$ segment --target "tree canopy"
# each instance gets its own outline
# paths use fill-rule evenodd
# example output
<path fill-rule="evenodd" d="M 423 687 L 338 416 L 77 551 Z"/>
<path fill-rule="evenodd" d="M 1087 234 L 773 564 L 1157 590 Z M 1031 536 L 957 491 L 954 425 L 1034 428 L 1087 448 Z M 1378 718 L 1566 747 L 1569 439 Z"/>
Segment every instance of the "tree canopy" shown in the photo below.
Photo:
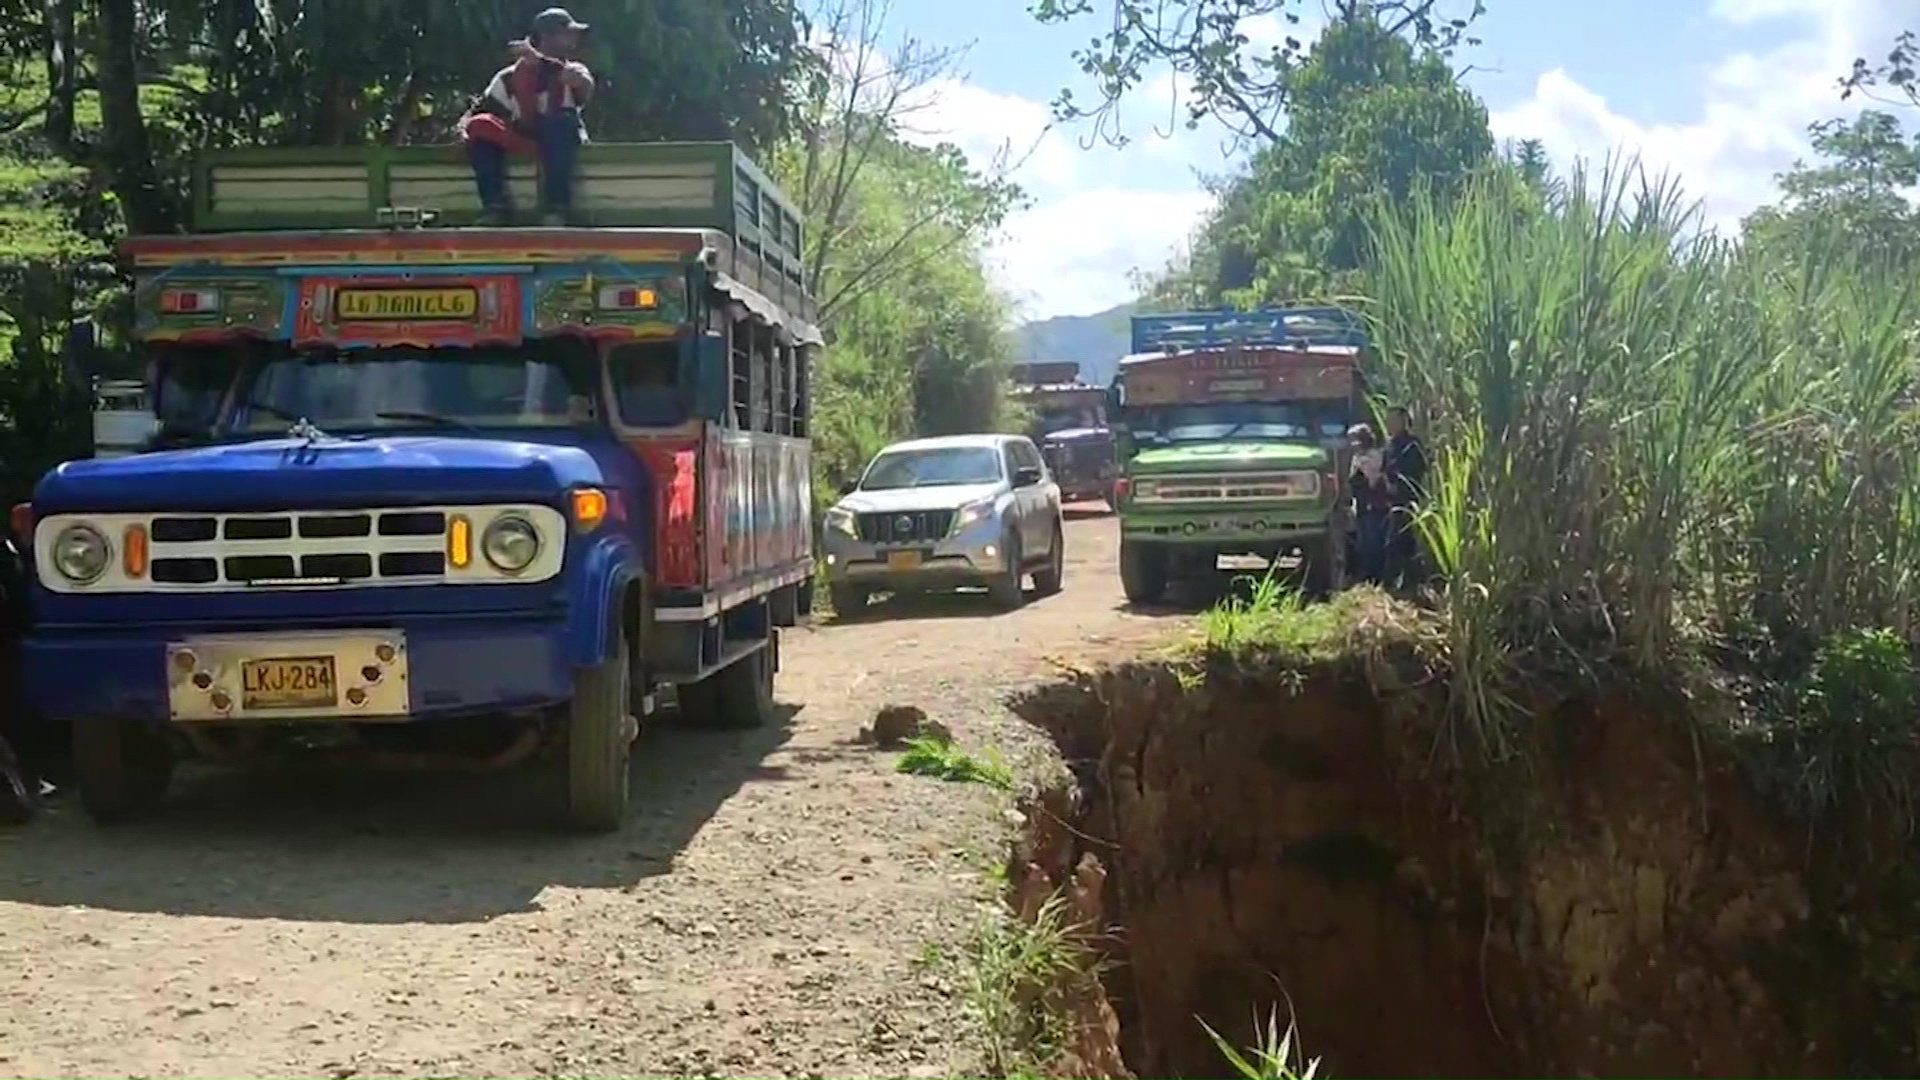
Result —
<path fill-rule="evenodd" d="M 1283 91 L 1289 104 L 1285 128 L 1255 153 L 1244 173 L 1216 185 L 1219 203 L 1197 234 L 1189 259 L 1149 285 L 1156 301 L 1180 305 L 1288 299 L 1334 291 L 1364 264 L 1368 242 L 1367 216 L 1377 199 L 1405 199 L 1419 189 L 1445 196 L 1495 159 L 1485 106 L 1456 81 L 1444 54 L 1372 16 L 1336 21 L 1285 76 Z"/>

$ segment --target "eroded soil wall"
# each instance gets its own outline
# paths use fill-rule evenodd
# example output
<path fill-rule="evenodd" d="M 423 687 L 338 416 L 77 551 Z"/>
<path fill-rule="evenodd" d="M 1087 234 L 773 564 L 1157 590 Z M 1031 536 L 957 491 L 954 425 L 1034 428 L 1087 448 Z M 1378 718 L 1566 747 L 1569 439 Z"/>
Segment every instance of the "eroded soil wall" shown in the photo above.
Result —
<path fill-rule="evenodd" d="M 1582 1075 L 1834 1075 L 1862 1070 L 1863 1018 L 1888 1004 L 1851 995 L 1861 958 L 1835 941 L 1810 894 L 1808 837 L 1761 813 L 1736 772 L 1703 750 L 1686 725 L 1626 699 L 1568 708 L 1539 726 L 1557 734 L 1529 768 L 1464 778 L 1436 767 L 1444 712 L 1435 688 L 1385 699 L 1355 672 L 1212 670 L 1203 677 L 1143 664 L 1038 691 L 1017 707 L 1057 741 L 1080 782 L 1035 802 L 1012 868 L 1018 905 L 1079 880 L 1077 908 L 1106 932 L 1095 939 L 1107 963 L 1098 1000 L 1078 1003 L 1082 1025 L 1065 1074 L 1210 1077 L 1230 1075 L 1201 1021 L 1244 1046 L 1270 1009 L 1297 1022 L 1300 1044 L 1334 1077 Z"/>

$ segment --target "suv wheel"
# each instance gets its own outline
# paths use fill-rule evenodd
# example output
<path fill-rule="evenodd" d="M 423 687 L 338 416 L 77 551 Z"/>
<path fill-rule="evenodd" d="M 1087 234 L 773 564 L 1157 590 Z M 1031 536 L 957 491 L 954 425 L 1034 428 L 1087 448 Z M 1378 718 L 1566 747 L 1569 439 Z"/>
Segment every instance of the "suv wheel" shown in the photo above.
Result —
<path fill-rule="evenodd" d="M 1064 537 L 1061 525 L 1057 520 L 1052 529 L 1048 562 L 1045 568 L 1034 573 L 1035 590 L 1042 596 L 1055 595 L 1062 591 L 1064 584 Z"/>
<path fill-rule="evenodd" d="M 1002 546 L 1005 570 L 988 583 L 989 596 L 996 605 L 1006 610 L 1016 610 L 1024 604 L 1023 578 L 1024 574 L 1024 557 L 1016 538 L 1010 536 L 1003 539 Z"/>

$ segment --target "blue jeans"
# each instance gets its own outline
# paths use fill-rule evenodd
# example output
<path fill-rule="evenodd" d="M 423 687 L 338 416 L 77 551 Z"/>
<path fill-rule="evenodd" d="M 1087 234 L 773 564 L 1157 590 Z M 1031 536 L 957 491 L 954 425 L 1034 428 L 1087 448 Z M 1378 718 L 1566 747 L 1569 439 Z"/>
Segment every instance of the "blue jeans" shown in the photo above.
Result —
<path fill-rule="evenodd" d="M 564 109 L 538 118 L 534 131 L 540 155 L 541 207 L 542 211 L 564 213 L 571 211 L 574 182 L 580 146 L 585 142 L 578 109 Z M 476 138 L 467 145 L 481 204 L 488 212 L 509 213 L 514 209 L 509 179 L 508 154 L 504 147 Z"/>

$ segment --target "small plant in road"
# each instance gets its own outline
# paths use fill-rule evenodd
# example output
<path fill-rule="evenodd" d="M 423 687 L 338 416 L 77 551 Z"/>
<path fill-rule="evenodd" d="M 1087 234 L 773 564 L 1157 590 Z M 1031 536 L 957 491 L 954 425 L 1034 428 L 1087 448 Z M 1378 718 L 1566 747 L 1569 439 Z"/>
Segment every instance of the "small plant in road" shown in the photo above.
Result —
<path fill-rule="evenodd" d="M 985 757 L 976 757 L 945 740 L 927 736 L 908 739 L 905 751 L 895 768 L 903 774 L 927 776 L 954 782 L 987 784 L 1002 789 L 1011 789 L 1014 781 L 1013 770 L 996 754 L 989 750 Z"/>

